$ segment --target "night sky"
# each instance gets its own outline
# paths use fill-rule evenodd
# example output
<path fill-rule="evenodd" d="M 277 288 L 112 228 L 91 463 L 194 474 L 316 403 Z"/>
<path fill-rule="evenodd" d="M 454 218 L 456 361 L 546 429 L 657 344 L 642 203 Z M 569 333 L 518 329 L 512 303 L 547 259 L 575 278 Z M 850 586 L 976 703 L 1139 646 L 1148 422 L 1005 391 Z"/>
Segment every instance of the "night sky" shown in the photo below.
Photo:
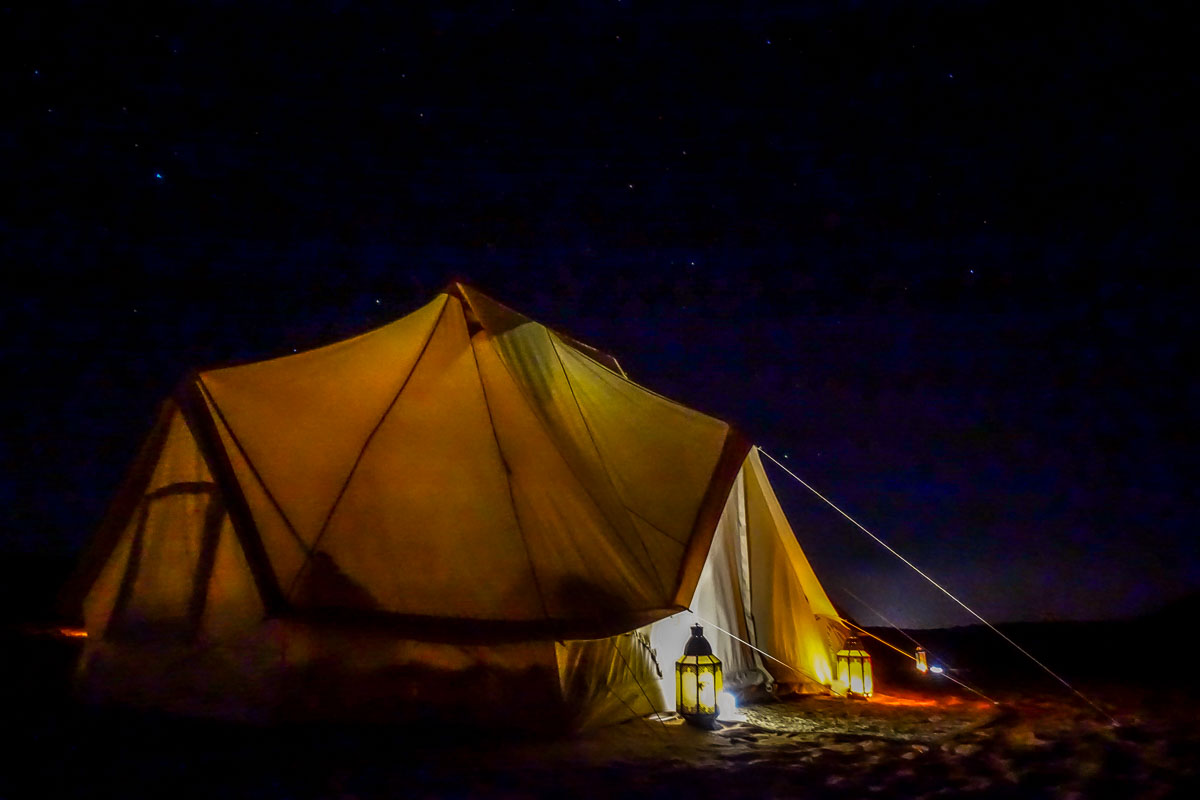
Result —
<path fill-rule="evenodd" d="M 85 2 L 0 10 L 2 327 L 1 554 L 75 554 L 94 530 L 162 399 L 189 368 L 282 355 L 362 332 L 413 310 L 457 277 L 530 316 L 616 355 L 634 381 L 728 421 L 995 621 L 1123 617 L 1145 612 L 1199 588 L 1195 350 L 1198 90 L 1194 28 L 1147 3 L 878 2 L 610 3 L 458 4 L 455 11 L 420 3 L 190 4 L 134 13 Z M 829 594 L 866 624 L 880 622 L 854 595 L 901 625 L 969 623 L 970 619 L 778 469 L 767 470 Z"/>

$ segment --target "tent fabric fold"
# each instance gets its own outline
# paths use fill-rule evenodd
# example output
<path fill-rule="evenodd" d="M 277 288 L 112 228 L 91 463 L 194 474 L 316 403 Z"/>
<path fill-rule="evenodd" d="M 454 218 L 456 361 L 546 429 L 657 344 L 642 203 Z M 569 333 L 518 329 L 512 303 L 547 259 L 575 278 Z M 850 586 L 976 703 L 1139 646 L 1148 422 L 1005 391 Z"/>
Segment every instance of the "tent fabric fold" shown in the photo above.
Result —
<path fill-rule="evenodd" d="M 300 674 L 371 686 L 379 701 L 353 707 L 396 710 L 381 698 L 430 700 L 452 684 L 431 677 L 446 669 L 487 675 L 491 686 L 533 680 L 532 697 L 558 697 L 556 717 L 584 727 L 664 707 L 664 691 L 651 643 L 696 599 L 750 642 L 764 642 L 809 665 L 837 643 L 837 618 L 788 526 L 754 452 L 730 425 L 630 382 L 614 358 L 524 317 L 463 284 L 455 284 L 428 304 L 391 324 L 330 346 L 271 360 L 201 371 L 186 379 L 164 409 L 78 573 L 79 596 L 89 638 L 80 673 L 85 690 L 99 698 L 251 717 L 335 713 L 347 703 L 297 702 L 288 688 Z M 183 674 L 160 686 L 147 677 L 156 663 L 195 654 L 187 674 L 211 687 L 199 693 Z M 730 639 L 725 649 L 738 673 L 765 672 L 759 656 Z M 147 685 L 132 699 L 114 688 L 115 674 L 139 674 Z M 800 606 L 814 620 L 798 635 L 787 620 Z M 350 657 L 329 646 L 337 640 L 358 648 Z M 811 676 L 774 676 L 813 683 Z"/>

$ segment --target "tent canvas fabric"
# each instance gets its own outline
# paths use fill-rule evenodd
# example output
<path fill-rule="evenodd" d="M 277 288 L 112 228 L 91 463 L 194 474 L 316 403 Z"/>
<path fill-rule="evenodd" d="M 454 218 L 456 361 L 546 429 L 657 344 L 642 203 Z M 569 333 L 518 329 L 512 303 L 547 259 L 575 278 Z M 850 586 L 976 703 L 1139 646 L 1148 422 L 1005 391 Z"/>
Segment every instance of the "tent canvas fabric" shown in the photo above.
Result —
<path fill-rule="evenodd" d="M 585 728 L 672 706 L 674 659 L 681 650 L 691 615 L 710 621 L 790 665 L 784 667 L 722 632 L 708 633 L 735 686 L 764 680 L 815 691 L 831 684 L 832 656 L 846 634 L 783 515 L 757 455 L 729 425 L 632 383 L 614 358 L 532 321 L 463 284 L 454 284 L 424 307 L 380 329 L 309 352 L 191 374 L 167 402 L 79 570 L 76 589 L 88 637 L 79 670 L 80 688 L 91 699 L 247 720 L 324 718 L 389 719 L 436 709 L 486 723 L 512 721 L 514 709 L 533 708 L 541 725 Z"/>

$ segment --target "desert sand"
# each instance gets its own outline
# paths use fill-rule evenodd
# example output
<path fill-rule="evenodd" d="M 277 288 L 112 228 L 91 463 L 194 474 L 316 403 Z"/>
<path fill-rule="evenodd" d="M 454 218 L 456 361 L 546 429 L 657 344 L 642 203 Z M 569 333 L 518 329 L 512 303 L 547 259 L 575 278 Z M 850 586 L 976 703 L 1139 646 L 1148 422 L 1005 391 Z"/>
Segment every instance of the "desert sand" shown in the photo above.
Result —
<path fill-rule="evenodd" d="M 1079 685 L 1098 710 L 1064 688 L 992 659 L 992 675 L 976 669 L 973 675 L 987 689 L 988 701 L 948 683 L 914 676 L 902 660 L 879 659 L 879 694 L 869 702 L 817 697 L 793 698 L 745 707 L 744 718 L 707 731 L 688 726 L 672 715 L 628 722 L 583 735 L 525 740 L 505 731 L 474 732 L 450 720 L 431 718 L 425 723 L 378 727 L 310 726 L 259 728 L 81 707 L 70 694 L 70 674 L 77 641 L 10 629 L 4 635 L 3 695 L 9 741 L 0 771 L 0 798 L 53 797 L 270 798 L 659 797 L 931 798 L 936 797 L 1074 798 L 1200 798 L 1197 691 L 1180 675 L 1173 680 L 1117 669 L 1095 670 Z"/>

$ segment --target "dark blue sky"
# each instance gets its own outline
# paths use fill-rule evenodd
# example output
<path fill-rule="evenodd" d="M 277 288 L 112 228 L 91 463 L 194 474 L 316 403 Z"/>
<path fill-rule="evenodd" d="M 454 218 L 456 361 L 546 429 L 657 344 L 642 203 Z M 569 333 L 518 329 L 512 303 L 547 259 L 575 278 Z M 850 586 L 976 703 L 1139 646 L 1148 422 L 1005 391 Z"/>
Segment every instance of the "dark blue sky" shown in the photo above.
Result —
<path fill-rule="evenodd" d="M 458 276 L 532 316 L 618 355 L 635 381 L 731 421 L 878 533 L 997 620 L 1133 615 L 1200 587 L 1195 528 L 1195 268 L 1196 67 L 1179 21 L 1144 4 L 878 3 L 706 3 L 478 4 L 453 13 L 431 4 L 342 3 L 304 6 L 255 3 L 171 6 L 138 16 L 88 3 L 1 11 L 7 113 L 0 130 L 7 185 L 0 230 L 4 274 L 4 435 L 0 447 L 3 552 L 73 553 L 90 535 L 162 398 L 189 368 L 325 344 L 407 313 Z M 843 586 L 906 625 L 969 621 L 778 470 L 770 476 L 834 599 L 873 622 Z"/>

